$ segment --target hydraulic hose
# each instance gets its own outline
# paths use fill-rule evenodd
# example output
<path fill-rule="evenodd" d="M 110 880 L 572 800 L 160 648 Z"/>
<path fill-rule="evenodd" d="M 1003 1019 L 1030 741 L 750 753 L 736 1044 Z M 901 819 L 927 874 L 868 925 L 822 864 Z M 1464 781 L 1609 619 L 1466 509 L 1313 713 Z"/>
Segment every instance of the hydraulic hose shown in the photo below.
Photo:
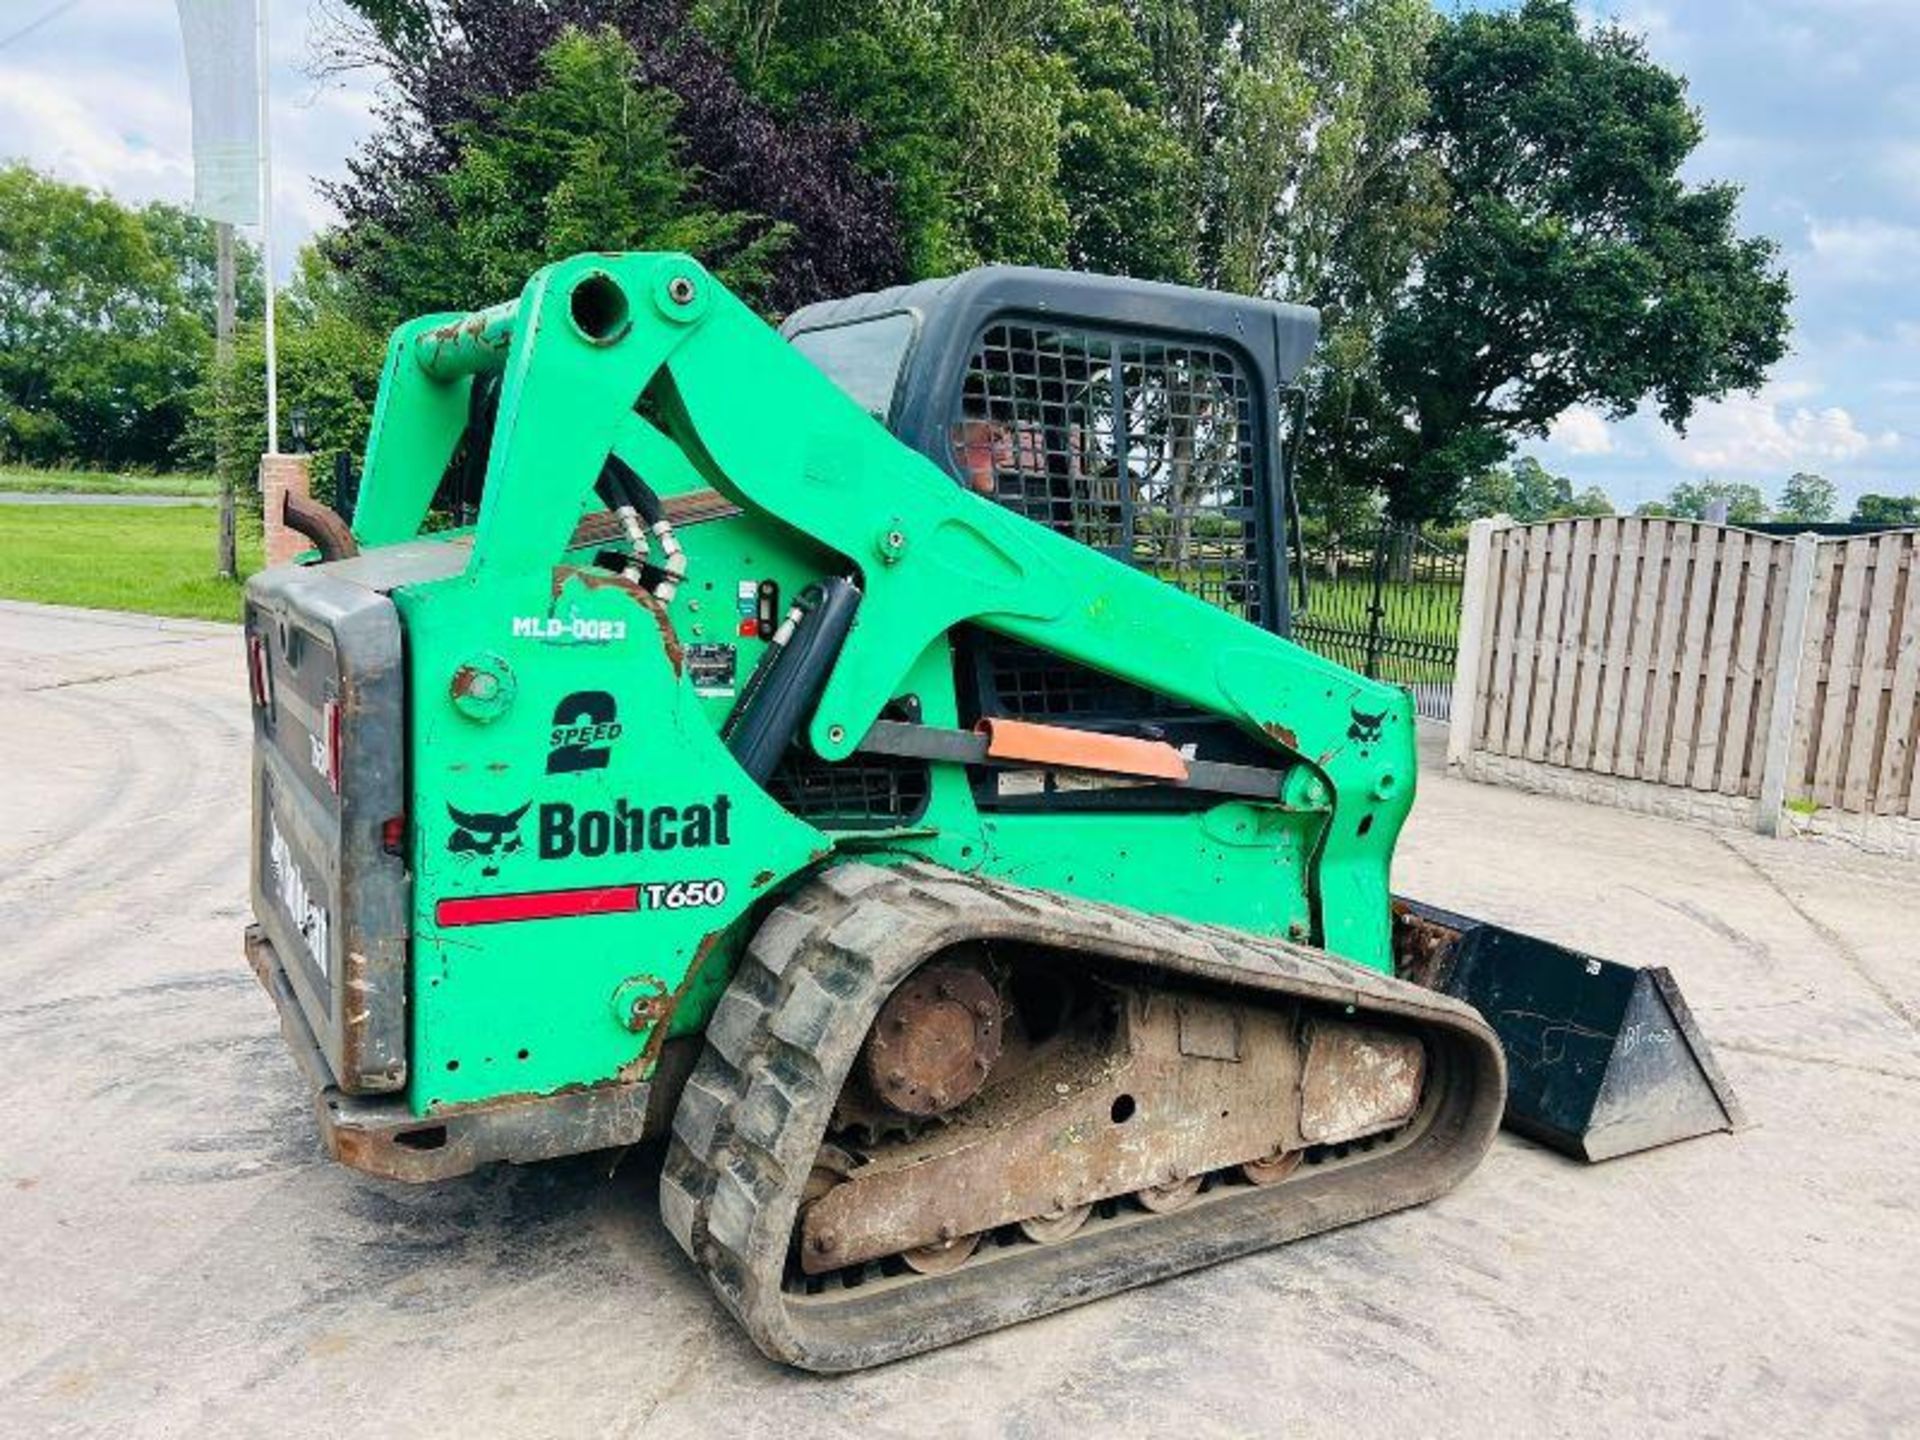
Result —
<path fill-rule="evenodd" d="M 639 582 L 641 565 L 649 549 L 646 536 L 649 531 L 659 545 L 661 554 L 660 577 L 652 584 L 651 593 L 662 602 L 670 602 L 687 573 L 687 560 L 659 497 L 630 466 L 616 454 L 609 454 L 594 485 L 598 496 L 615 513 L 635 550 L 635 562 L 623 572 L 630 581 Z"/>
<path fill-rule="evenodd" d="M 613 513 L 627 539 L 634 549 L 629 562 L 621 568 L 622 577 L 632 584 L 640 584 L 647 551 L 646 534 L 631 496 L 617 478 L 613 457 L 610 456 L 595 481 L 595 491 L 604 506 Z"/>

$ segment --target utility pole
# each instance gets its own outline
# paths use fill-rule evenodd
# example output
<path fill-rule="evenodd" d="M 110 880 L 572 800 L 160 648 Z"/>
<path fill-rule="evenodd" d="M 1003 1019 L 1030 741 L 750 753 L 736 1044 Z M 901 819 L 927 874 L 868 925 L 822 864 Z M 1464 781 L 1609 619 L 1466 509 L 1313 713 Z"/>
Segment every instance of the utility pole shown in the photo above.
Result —
<path fill-rule="evenodd" d="M 236 286 L 233 224 L 224 221 L 215 223 L 216 249 L 216 344 L 214 385 L 216 412 L 214 431 L 215 465 L 220 485 L 218 555 L 219 574 L 227 578 L 237 578 L 237 559 L 235 503 L 228 423 L 236 309 Z"/>

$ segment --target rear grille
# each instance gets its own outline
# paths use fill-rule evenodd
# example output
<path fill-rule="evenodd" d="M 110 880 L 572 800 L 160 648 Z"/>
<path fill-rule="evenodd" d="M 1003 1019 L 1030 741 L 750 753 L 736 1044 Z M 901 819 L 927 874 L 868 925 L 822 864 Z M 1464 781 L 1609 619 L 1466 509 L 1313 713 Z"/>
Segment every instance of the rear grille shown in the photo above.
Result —
<path fill-rule="evenodd" d="M 1267 609 L 1257 480 L 1258 436 L 1246 372 L 1230 351 L 1201 344 L 1162 343 L 1086 329 L 1000 321 L 983 330 L 970 358 L 949 441 L 964 482 L 1042 524 L 1258 624 Z"/>
<path fill-rule="evenodd" d="M 892 826 L 912 822 L 924 811 L 930 792 L 930 773 L 927 761 L 865 755 L 834 764 L 796 750 L 788 755 L 767 782 L 768 793 L 781 806 L 797 816 L 832 827 L 852 828 Z"/>

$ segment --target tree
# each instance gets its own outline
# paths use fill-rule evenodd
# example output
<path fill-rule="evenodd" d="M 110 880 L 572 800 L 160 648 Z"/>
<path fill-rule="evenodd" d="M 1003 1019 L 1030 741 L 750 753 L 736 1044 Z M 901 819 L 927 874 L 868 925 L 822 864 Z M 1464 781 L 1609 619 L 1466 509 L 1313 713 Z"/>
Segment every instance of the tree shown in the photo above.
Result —
<path fill-rule="evenodd" d="M 789 112 L 822 95 L 862 125 L 867 160 L 894 180 L 912 275 L 943 274 L 985 261 L 1057 264 L 1331 303 L 1356 227 L 1377 222 L 1380 236 L 1419 233 L 1385 216 L 1411 158 L 1410 136 L 1423 108 L 1423 45 L 1435 22 L 1426 0 L 1241 0 L 1199 7 L 1188 0 L 1014 0 L 1001 4 L 906 4 L 899 0 L 708 0 L 698 14 L 755 89 Z"/>
<path fill-rule="evenodd" d="M 1894 496 L 1875 494 L 1863 494 L 1859 499 L 1851 516 L 1851 523 L 1895 527 L 1920 526 L 1920 495 Z"/>
<path fill-rule="evenodd" d="M 1769 520 L 1770 512 L 1763 493 L 1754 485 L 1742 482 L 1721 481 L 1708 478 L 1696 483 L 1686 482 L 1675 485 L 1664 504 L 1643 505 L 1636 513 L 1702 521 L 1711 507 L 1723 501 L 1727 508 L 1726 523 L 1737 525 L 1760 523 Z"/>
<path fill-rule="evenodd" d="M 1617 512 L 1610 496 L 1598 486 L 1589 486 L 1572 497 L 1569 502 L 1556 507 L 1550 518 L 1601 517 L 1612 516 Z"/>
<path fill-rule="evenodd" d="M 710 214 L 762 217 L 761 234 L 785 237 L 760 256 L 766 280 L 746 297 L 779 314 L 812 300 L 867 289 L 902 279 L 899 235 L 889 179 L 861 168 L 859 132 L 825 103 L 784 117 L 745 89 L 728 58 L 693 28 L 681 0 L 559 0 L 533 7 L 509 0 L 350 0 L 349 23 L 331 39 L 324 61 L 333 68 L 374 67 L 390 82 L 381 127 L 350 162 L 347 182 L 323 188 L 344 219 L 323 249 L 347 274 L 361 313 L 388 325 L 420 310 L 419 295 L 393 286 L 381 271 L 385 241 L 444 208 L 436 188 L 506 103 L 547 81 L 542 58 L 567 29 L 615 29 L 631 50 L 634 71 L 624 82 L 634 92 L 663 92 L 673 99 L 665 119 L 684 180 L 679 203 Z M 440 285 L 460 285 L 459 306 L 478 303 L 470 277 L 449 276 Z M 577 218 L 591 205 L 622 202 L 569 197 Z M 545 195 L 512 197 L 528 211 L 544 203 Z M 587 248 L 620 243 L 603 237 Z"/>
<path fill-rule="evenodd" d="M 1563 518 L 1608 516 L 1616 513 L 1611 499 L 1597 486 L 1590 486 L 1576 494 L 1569 479 L 1550 473 L 1535 457 L 1525 456 L 1504 465 L 1490 468 L 1466 481 L 1456 508 L 1457 518 L 1470 520 L 1504 514 L 1521 523 Z"/>
<path fill-rule="evenodd" d="M 308 246 L 297 255 L 292 282 L 277 297 L 277 380 L 283 419 L 300 411 L 313 460 L 311 478 L 316 498 L 334 504 L 333 478 L 336 459 L 344 455 L 354 465 L 363 457 L 383 362 L 386 336 L 357 319 L 346 285 L 315 247 Z M 238 326 L 231 382 L 223 393 L 210 374 L 195 394 L 187 450 L 196 462 L 212 469 L 218 456 L 228 467 L 222 475 L 240 495 L 251 495 L 254 467 L 265 446 L 265 367 L 263 333 L 257 314 Z"/>
<path fill-rule="evenodd" d="M 1639 38 L 1612 26 L 1583 33 L 1571 0 L 1528 0 L 1513 12 L 1464 11 L 1443 23 L 1427 68 L 1431 106 L 1421 134 L 1451 186 L 1445 226 L 1382 331 L 1380 365 L 1397 417 L 1389 504 L 1404 519 L 1445 512 L 1463 480 L 1504 455 L 1516 437 L 1544 434 L 1554 419 L 1577 403 L 1620 418 L 1648 401 L 1669 424 L 1683 429 L 1699 401 L 1757 387 L 1785 350 L 1789 288 L 1772 242 L 1736 234 L 1737 187 L 1686 182 L 1679 174 L 1704 133 L 1680 78 L 1654 65 Z"/>
<path fill-rule="evenodd" d="M 1146 0 L 1137 13 L 1173 123 L 1193 156 L 1190 205 L 1200 280 L 1215 288 L 1331 304 L 1365 269 L 1356 231 L 1382 236 L 1398 217 L 1382 214 L 1422 187 L 1408 184 L 1407 170 L 1421 166 L 1412 141 L 1428 106 L 1424 81 L 1426 47 L 1437 23 L 1427 0 L 1244 0 L 1199 6 L 1188 0 Z M 1404 257 L 1389 278 L 1396 284 L 1404 271 Z"/>
<path fill-rule="evenodd" d="M 1551 473 L 1535 458 L 1527 455 L 1504 465 L 1490 468 L 1471 478 L 1463 488 L 1457 510 L 1460 519 L 1475 519 L 1504 514 L 1519 522 L 1532 522 L 1555 516 L 1574 503 L 1571 481 Z"/>
<path fill-rule="evenodd" d="M 670 128 L 678 101 L 666 90 L 636 84 L 634 52 L 614 31 L 564 32 L 542 56 L 540 83 L 491 107 L 484 119 L 460 123 L 450 135 L 456 154 L 447 170 L 395 193 L 399 223 L 364 226 L 336 238 L 335 251 L 352 257 L 347 268 L 358 279 L 377 275 L 380 289 L 413 312 L 466 308 L 479 297 L 515 295 L 532 271 L 553 260 L 594 248 L 684 250 L 701 257 L 731 285 L 751 291 L 765 285 L 769 257 L 786 232 L 745 213 L 714 211 L 691 198 L 692 173 Z"/>
<path fill-rule="evenodd" d="M 716 0 L 701 12 L 712 35 L 737 55 L 748 82 L 785 114 L 800 114 L 824 100 L 859 123 L 866 162 L 893 181 L 909 276 L 941 275 L 990 261 L 1081 267 L 1162 279 L 1192 279 L 1193 217 L 1187 202 L 1189 156 L 1163 115 L 1147 52 L 1120 0 L 1021 0 L 1004 4 L 908 5 L 897 0 Z"/>
<path fill-rule="evenodd" d="M 1072 83 L 1062 98 L 1059 171 L 1068 224 L 1065 261 L 1075 269 L 1186 283 L 1196 280 L 1193 214 L 1186 205 L 1195 161 L 1174 130 L 1153 72 L 1152 54 L 1123 6 L 1098 0 L 1061 4 L 1052 26 L 1072 70 Z"/>
<path fill-rule="evenodd" d="M 1192 253 L 1191 272 L 1202 284 L 1310 303 L 1322 311 L 1322 339 L 1306 381 L 1310 405 L 1296 473 L 1305 503 L 1313 512 L 1344 513 L 1395 464 L 1396 407 L 1381 387 L 1377 360 L 1380 327 L 1415 258 L 1430 246 L 1444 217 L 1444 181 L 1417 139 L 1426 108 L 1426 49 L 1438 23 L 1427 0 L 1244 0 L 1202 7 L 1187 0 L 1142 0 L 1135 11 L 1171 127 L 1190 156 L 1180 203 Z"/>
<path fill-rule="evenodd" d="M 212 253 L 212 227 L 163 205 L 136 212 L 82 187 L 44 177 L 21 163 L 0 167 L 0 451 L 35 463 L 162 467 L 174 461 L 187 416 L 188 399 L 212 355 L 211 289 L 200 295 L 191 261 Z M 258 266 L 249 251 L 256 301 Z"/>
<path fill-rule="evenodd" d="M 1806 472 L 1797 472 L 1787 481 L 1775 510 L 1776 518 L 1783 521 L 1810 523 L 1822 523 L 1832 520 L 1837 509 L 1837 493 L 1833 483 L 1818 475 Z"/>
<path fill-rule="evenodd" d="M 183 302 L 212 335 L 217 321 L 217 240 L 214 223 L 175 206 L 158 202 L 146 205 L 137 212 L 155 253 L 171 268 Z M 264 283 L 260 250 L 237 233 L 235 237 L 235 299 L 237 321 L 259 320 L 263 309 Z"/>

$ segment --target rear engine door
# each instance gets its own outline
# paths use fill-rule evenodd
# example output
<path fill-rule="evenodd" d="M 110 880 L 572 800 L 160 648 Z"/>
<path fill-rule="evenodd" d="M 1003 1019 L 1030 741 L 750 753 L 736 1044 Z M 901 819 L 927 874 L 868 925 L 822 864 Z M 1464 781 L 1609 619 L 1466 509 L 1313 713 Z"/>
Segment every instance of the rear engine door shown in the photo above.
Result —
<path fill-rule="evenodd" d="M 254 701 L 252 904 L 338 1084 L 347 1093 L 391 1092 L 406 1083 L 406 980 L 410 881 L 404 857 L 404 679 L 400 618 L 387 596 L 319 568 L 281 567 L 256 576 L 248 587 L 245 627 L 249 681 Z"/>

